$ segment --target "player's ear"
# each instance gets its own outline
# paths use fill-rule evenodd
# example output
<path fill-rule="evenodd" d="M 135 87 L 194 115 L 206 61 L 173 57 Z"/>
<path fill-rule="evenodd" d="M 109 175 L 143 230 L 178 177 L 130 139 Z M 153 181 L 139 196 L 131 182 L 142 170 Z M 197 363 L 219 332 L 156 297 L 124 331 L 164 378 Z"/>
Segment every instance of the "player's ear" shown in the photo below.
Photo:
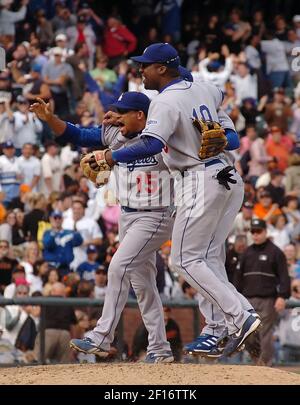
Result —
<path fill-rule="evenodd" d="M 164 75 L 166 73 L 167 69 L 167 67 L 163 65 L 161 65 L 160 67 L 159 65 L 158 72 L 160 75 Z"/>
<path fill-rule="evenodd" d="M 139 110 L 141 111 L 137 111 L 137 119 L 140 120 L 145 119 L 145 115 L 143 111 Z"/>

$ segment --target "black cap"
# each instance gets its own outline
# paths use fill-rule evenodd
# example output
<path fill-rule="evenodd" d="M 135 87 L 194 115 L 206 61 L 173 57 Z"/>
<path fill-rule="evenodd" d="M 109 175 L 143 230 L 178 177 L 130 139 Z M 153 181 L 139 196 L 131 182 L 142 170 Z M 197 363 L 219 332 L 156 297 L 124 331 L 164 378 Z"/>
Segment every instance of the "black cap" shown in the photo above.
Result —
<path fill-rule="evenodd" d="M 83 15 L 79 15 L 77 19 L 77 22 L 82 23 L 86 23 L 87 21 L 86 17 Z"/>
<path fill-rule="evenodd" d="M 261 219 L 257 218 L 253 219 L 252 218 L 251 225 L 251 230 L 254 229 L 266 229 L 267 226 L 265 221 Z"/>

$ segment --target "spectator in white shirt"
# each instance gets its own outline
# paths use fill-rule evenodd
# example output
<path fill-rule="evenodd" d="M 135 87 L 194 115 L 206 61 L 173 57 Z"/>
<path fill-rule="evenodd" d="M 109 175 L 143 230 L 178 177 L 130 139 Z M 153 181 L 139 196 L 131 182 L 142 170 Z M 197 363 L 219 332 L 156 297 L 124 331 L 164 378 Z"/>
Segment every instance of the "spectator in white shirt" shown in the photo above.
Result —
<path fill-rule="evenodd" d="M 55 41 L 56 47 L 60 48 L 62 51 L 62 62 L 65 62 L 68 57 L 74 55 L 74 49 L 68 48 L 67 45 L 67 37 L 65 34 L 61 33 L 57 35 L 56 34 Z M 55 49 L 56 48 L 51 48 L 49 51 L 49 56 L 52 61 L 55 59 L 53 49 Z"/>
<path fill-rule="evenodd" d="M 224 90 L 224 87 L 232 72 L 233 66 L 232 59 L 229 54 L 229 50 L 227 46 L 223 44 L 222 49 L 222 54 L 225 58 L 225 64 L 224 69 L 218 59 L 220 57 L 219 53 L 213 53 L 208 57 L 202 60 L 199 64 L 199 73 L 201 74 L 201 78 L 204 80 L 210 81 L 223 90 Z"/>
<path fill-rule="evenodd" d="M 272 242 L 282 250 L 290 243 L 289 231 L 289 227 L 287 224 L 287 220 L 285 216 L 285 215 L 280 214 L 282 215 L 276 215 L 271 218 L 271 224 L 268 224 L 268 236 L 271 238 Z"/>
<path fill-rule="evenodd" d="M 41 190 L 47 197 L 53 191 L 60 191 L 61 187 L 62 177 L 62 168 L 60 159 L 58 155 L 58 148 L 57 144 L 53 141 L 49 141 L 46 145 L 46 152 L 41 160 L 42 172 L 41 186 Z"/>
<path fill-rule="evenodd" d="M 247 238 L 247 244 L 248 246 L 252 244 L 253 243 L 253 239 L 250 230 L 251 221 L 253 217 L 253 210 L 254 206 L 252 202 L 248 201 L 245 201 L 242 206 L 242 210 L 237 215 L 234 221 L 232 230 L 230 234 L 229 239 L 230 243 L 234 243 L 235 238 L 234 237 L 238 235 L 245 235 Z"/>
<path fill-rule="evenodd" d="M 26 15 L 27 7 L 29 0 L 22 0 L 20 3 L 20 7 L 17 12 L 9 10 L 14 2 L 13 0 L 1 0 L 0 5 L 1 5 L 0 20 L 0 40 L 3 45 L 7 45 L 10 43 L 14 43 L 15 31 L 15 23 L 24 20 Z"/>
<path fill-rule="evenodd" d="M 22 182 L 29 185 L 32 191 L 37 193 L 37 186 L 39 182 L 41 174 L 41 164 L 40 160 L 33 155 L 33 147 L 31 143 L 27 143 L 23 145 L 22 154 L 17 160 L 21 172 L 22 178 Z"/>
<path fill-rule="evenodd" d="M 266 63 L 267 73 L 271 82 L 273 88 L 280 87 L 290 87 L 291 81 L 288 62 L 286 52 L 286 46 L 284 42 L 280 40 L 269 33 L 268 35 L 269 39 L 261 41 L 261 51 L 265 53 L 266 59 Z"/>
<path fill-rule="evenodd" d="M 15 156 L 15 149 L 13 143 L 9 141 L 5 142 L 7 143 L 2 144 L 3 154 L 0 158 L 0 179 L 1 189 L 5 194 L 3 203 L 6 205 L 14 198 L 19 196 L 19 188 L 21 176 L 20 169 L 17 160 Z"/>
<path fill-rule="evenodd" d="M 97 299 L 104 299 L 105 297 L 106 292 L 107 288 L 107 269 L 102 265 L 100 265 L 95 272 L 95 279 L 94 294 L 94 298 Z"/>
<path fill-rule="evenodd" d="M 261 69 L 262 63 L 261 58 L 259 52 L 257 48 L 260 42 L 260 39 L 258 35 L 253 35 L 249 40 L 249 44 L 247 45 L 245 49 L 245 53 L 248 65 L 249 65 L 252 69 L 257 70 Z"/>
<path fill-rule="evenodd" d="M 25 275 L 26 276 L 24 267 L 20 265 L 17 265 L 12 271 L 12 280 L 11 284 L 10 284 L 5 287 L 4 294 L 4 298 L 13 298 L 15 294 L 16 286 L 15 281 L 19 278 L 25 279 Z"/>
<path fill-rule="evenodd" d="M 293 17 L 293 27 L 296 32 L 297 36 L 297 37 L 300 41 L 300 15 L 298 14 Z"/>
<path fill-rule="evenodd" d="M 4 97 L 0 97 L 0 142 L 2 143 L 7 141 L 8 140 L 12 140 L 13 134 L 13 113 L 10 108 L 10 103 L 8 99 Z"/>
<path fill-rule="evenodd" d="M 17 151 L 17 156 L 19 156 L 22 148 L 25 143 L 38 144 L 38 134 L 42 132 L 43 128 L 42 122 L 37 118 L 35 114 L 29 111 L 29 101 L 23 96 L 19 95 L 17 98 L 18 106 L 18 110 L 14 114 L 14 133 L 13 140 L 15 147 Z"/>
<path fill-rule="evenodd" d="M 63 225 L 63 229 L 72 230 L 78 231 L 81 235 L 84 241 L 84 242 L 81 246 L 74 248 L 74 260 L 71 264 L 71 268 L 76 269 L 83 262 L 87 260 L 86 247 L 89 245 L 96 245 L 98 246 L 102 244 L 103 235 L 99 226 L 97 222 L 90 218 L 85 216 L 85 207 L 83 202 L 77 200 L 72 202 L 72 217 L 68 217 L 64 220 Z"/>
<path fill-rule="evenodd" d="M 230 79 L 234 86 L 236 91 L 237 103 L 240 105 L 243 99 L 250 98 L 257 100 L 258 96 L 257 82 L 257 78 L 256 74 L 251 75 L 248 67 L 245 62 L 238 63 L 236 71 L 234 75 L 232 75 Z"/>

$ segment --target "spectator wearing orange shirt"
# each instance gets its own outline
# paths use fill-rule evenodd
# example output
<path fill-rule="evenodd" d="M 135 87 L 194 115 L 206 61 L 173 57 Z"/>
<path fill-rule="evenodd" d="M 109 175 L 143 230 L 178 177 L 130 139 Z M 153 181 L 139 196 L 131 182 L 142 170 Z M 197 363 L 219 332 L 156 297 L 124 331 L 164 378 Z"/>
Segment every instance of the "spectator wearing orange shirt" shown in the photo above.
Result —
<path fill-rule="evenodd" d="M 3 223 L 6 217 L 7 212 L 6 211 L 5 207 L 4 207 L 3 203 L 2 203 L 5 197 L 5 196 L 4 192 L 0 191 L 0 224 Z"/>
<path fill-rule="evenodd" d="M 269 192 L 265 191 L 264 191 L 260 194 L 259 198 L 259 202 L 255 204 L 254 209 L 254 216 L 267 222 L 269 222 L 272 216 L 276 215 L 280 215 L 282 213 L 280 209 L 279 208 L 278 204 L 274 203 L 273 204 L 272 198 Z"/>
<path fill-rule="evenodd" d="M 288 166 L 288 160 L 289 154 L 293 147 L 293 143 L 291 139 L 287 136 L 285 136 L 280 128 L 276 126 L 270 128 L 270 133 L 267 140 L 266 145 L 266 150 L 268 155 L 275 157 L 278 161 L 278 166 L 279 170 L 284 171 Z"/>

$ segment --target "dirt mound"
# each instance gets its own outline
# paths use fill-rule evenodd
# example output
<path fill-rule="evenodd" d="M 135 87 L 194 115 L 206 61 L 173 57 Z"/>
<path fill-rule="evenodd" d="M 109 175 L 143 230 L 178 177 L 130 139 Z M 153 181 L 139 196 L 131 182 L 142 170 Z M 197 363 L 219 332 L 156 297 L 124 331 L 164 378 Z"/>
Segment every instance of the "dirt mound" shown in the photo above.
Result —
<path fill-rule="evenodd" d="M 0 378 L 0 384 L 32 384 L 36 385 L 51 384 L 67 385 L 74 384 L 94 384 L 98 385 L 123 384 L 127 385 L 136 384 L 147 385 L 151 384 L 168 385 L 188 385 L 243 384 L 300 384 L 300 375 L 286 371 L 264 367 L 220 365 L 182 364 L 148 365 L 139 363 L 131 364 L 105 364 L 59 365 L 10 368 L 1 369 Z"/>

